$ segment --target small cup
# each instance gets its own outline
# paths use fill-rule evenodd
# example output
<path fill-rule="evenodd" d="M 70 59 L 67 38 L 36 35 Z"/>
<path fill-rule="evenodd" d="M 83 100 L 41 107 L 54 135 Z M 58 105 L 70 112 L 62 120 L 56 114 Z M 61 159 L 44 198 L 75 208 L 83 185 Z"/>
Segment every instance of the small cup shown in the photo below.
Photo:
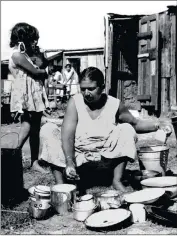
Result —
<path fill-rule="evenodd" d="M 144 208 L 144 205 L 142 204 L 131 204 L 129 208 L 129 210 L 130 210 L 132 214 L 132 218 L 131 219 L 133 223 L 142 223 L 146 221 L 146 212 Z"/>

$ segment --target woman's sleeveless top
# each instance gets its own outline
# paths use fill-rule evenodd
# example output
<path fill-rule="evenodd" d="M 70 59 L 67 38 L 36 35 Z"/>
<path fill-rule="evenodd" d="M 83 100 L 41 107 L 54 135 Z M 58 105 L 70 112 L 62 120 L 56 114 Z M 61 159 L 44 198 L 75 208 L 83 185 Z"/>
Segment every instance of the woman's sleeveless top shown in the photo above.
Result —
<path fill-rule="evenodd" d="M 77 95 L 73 96 L 75 103 L 78 115 L 78 122 L 76 130 L 75 141 L 76 147 L 78 141 L 78 144 L 84 142 L 82 143 L 87 142 L 88 138 L 90 141 L 93 137 L 93 142 L 94 140 L 95 139 L 102 140 L 106 140 L 113 129 L 116 125 L 115 121 L 115 117 L 119 107 L 120 101 L 120 100 L 115 98 L 111 96 L 107 96 L 107 100 L 105 105 L 99 116 L 95 119 L 92 119 L 89 114 L 86 108 L 82 94 L 75 94 Z"/>

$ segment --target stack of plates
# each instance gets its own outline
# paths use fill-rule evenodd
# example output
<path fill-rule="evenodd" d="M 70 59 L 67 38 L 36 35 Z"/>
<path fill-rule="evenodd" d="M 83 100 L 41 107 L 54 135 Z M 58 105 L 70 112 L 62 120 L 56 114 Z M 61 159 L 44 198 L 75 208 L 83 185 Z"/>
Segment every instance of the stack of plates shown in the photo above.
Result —
<path fill-rule="evenodd" d="M 163 188 L 165 191 L 170 193 L 170 197 L 172 198 L 176 196 L 177 196 L 177 177 L 171 176 L 165 176 L 163 177 L 158 177 L 146 179 L 141 181 L 141 184 L 143 188 Z"/>

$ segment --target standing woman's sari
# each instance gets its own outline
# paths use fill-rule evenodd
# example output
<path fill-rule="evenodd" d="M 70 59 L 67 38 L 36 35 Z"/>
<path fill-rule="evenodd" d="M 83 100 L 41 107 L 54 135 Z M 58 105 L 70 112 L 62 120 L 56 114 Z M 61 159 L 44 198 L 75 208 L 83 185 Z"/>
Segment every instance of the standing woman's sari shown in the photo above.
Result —
<path fill-rule="evenodd" d="M 63 73 L 64 81 L 65 83 L 67 80 L 66 86 L 67 84 L 67 92 L 68 92 L 70 96 L 72 96 L 80 92 L 79 81 L 78 75 L 74 69 L 73 67 L 72 67 L 70 72 L 69 72 L 66 70 L 65 69 Z"/>

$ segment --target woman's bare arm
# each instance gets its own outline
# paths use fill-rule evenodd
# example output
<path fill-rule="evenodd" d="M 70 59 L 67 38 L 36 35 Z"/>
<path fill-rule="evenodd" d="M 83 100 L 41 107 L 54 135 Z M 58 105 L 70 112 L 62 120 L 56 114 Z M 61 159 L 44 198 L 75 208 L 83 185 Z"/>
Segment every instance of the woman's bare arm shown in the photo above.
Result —
<path fill-rule="evenodd" d="M 68 103 L 64 119 L 61 130 L 61 135 L 63 152 L 64 152 L 67 164 L 72 165 L 74 161 L 75 164 L 75 136 L 76 128 L 78 120 L 78 116 L 74 100 L 75 99 L 71 98 Z"/>
<path fill-rule="evenodd" d="M 158 123 L 154 121 L 148 121 L 137 119 L 130 113 L 127 107 L 125 107 L 123 103 L 120 103 L 120 105 L 118 111 L 116 115 L 116 121 L 120 123 L 128 123 L 132 125 L 135 129 L 137 133 L 145 133 L 157 131 L 159 127 Z"/>
<path fill-rule="evenodd" d="M 28 73 L 33 75 L 34 79 L 38 79 L 40 77 L 41 80 L 41 77 L 46 78 L 46 71 L 43 69 L 38 69 L 33 66 L 26 58 L 23 54 L 19 52 L 14 52 L 12 56 L 13 62 L 24 70 L 28 72 Z"/>

